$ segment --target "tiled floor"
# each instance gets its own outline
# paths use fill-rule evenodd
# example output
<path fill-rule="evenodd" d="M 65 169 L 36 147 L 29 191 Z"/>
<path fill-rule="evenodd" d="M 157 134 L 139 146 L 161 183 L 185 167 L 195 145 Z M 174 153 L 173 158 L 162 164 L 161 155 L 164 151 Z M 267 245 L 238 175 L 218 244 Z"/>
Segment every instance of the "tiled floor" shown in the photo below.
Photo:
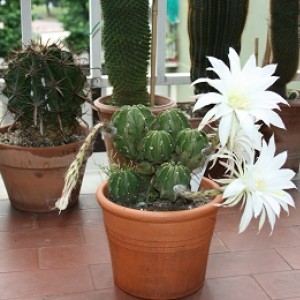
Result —
<path fill-rule="evenodd" d="M 124 293 L 114 286 L 108 247 L 103 225 L 101 211 L 95 199 L 95 191 L 99 183 L 103 178 L 97 169 L 96 162 L 106 163 L 105 155 L 99 153 L 90 159 L 78 205 L 59 215 L 55 213 L 47 214 L 40 214 L 21 212 L 11 207 L 0 179 L 0 299 L 39 300 L 122 300 L 137 299 Z M 258 235 L 254 224 L 243 234 L 237 234 L 240 212 L 236 209 L 222 209 L 219 213 L 211 248 L 205 284 L 202 290 L 184 299 L 189 300 L 258 300 L 279 299 L 300 300 L 300 209 L 292 209 L 289 217 L 283 216 L 277 223 L 274 233 L 270 237 L 268 228 Z M 300 196 L 294 190 L 292 193 L 298 207 Z"/>

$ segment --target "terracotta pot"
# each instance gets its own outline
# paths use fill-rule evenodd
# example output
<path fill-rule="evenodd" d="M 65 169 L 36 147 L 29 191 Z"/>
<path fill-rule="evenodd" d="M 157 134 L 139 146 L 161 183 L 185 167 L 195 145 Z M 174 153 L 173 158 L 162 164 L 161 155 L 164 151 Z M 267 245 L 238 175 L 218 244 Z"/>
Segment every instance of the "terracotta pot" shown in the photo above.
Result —
<path fill-rule="evenodd" d="M 110 97 L 111 96 L 106 96 L 98 98 L 94 101 L 94 105 L 99 111 L 101 121 L 105 121 L 109 122 L 111 119 L 113 114 L 121 108 L 119 107 L 105 104 Z M 108 158 L 109 163 L 116 163 L 120 165 L 128 164 L 128 162 L 123 156 L 119 154 L 116 148 L 114 147 L 112 139 L 110 134 L 102 133 Z M 167 97 L 156 95 L 155 100 L 156 106 L 152 107 L 151 108 L 152 113 L 156 115 L 162 111 L 170 109 L 176 107 L 176 102 L 172 99 Z"/>
<path fill-rule="evenodd" d="M 211 203 L 195 209 L 183 211 L 154 212 L 137 210 L 123 207 L 112 202 L 107 198 L 107 182 L 103 182 L 97 190 L 97 199 L 103 210 L 104 220 L 110 248 L 115 284 L 127 293 L 145 299 L 177 299 L 193 293 L 200 289 L 204 284 L 206 268 L 210 244 L 216 219 L 218 208 Z M 202 188 L 218 187 L 216 183 L 205 178 L 203 178 Z M 220 203 L 223 199 L 219 196 L 214 199 L 212 203 Z"/>
<path fill-rule="evenodd" d="M 290 106 L 280 105 L 281 111 L 277 111 L 286 126 L 286 130 L 278 128 L 272 126 L 268 127 L 265 125 L 262 126 L 261 131 L 266 139 L 267 141 L 274 133 L 277 152 L 278 153 L 288 150 L 288 156 L 287 161 L 285 167 L 293 169 L 297 174 L 299 170 L 300 154 L 300 99 L 295 100 L 289 100 L 288 102 Z"/>
<path fill-rule="evenodd" d="M 34 148 L 8 145 L 0 142 L 0 170 L 11 204 L 18 209 L 26 211 L 37 212 L 48 212 L 53 210 L 56 201 L 61 195 L 64 184 L 64 176 L 69 166 L 75 157 L 84 140 L 73 143 L 56 147 Z M 69 206 L 77 202 L 81 186 L 85 165 L 80 172 L 81 176 L 77 186 L 72 193 Z M 7 131 L 8 126 L 0 128 L 0 134 Z"/>

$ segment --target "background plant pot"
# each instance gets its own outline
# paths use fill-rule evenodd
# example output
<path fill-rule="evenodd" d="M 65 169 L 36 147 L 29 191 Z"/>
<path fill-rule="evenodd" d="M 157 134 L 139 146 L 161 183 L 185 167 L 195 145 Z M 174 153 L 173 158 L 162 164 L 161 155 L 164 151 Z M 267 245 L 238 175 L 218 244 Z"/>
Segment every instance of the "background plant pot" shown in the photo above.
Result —
<path fill-rule="evenodd" d="M 264 125 L 261 127 L 261 131 L 267 141 L 274 133 L 277 152 L 278 153 L 288 150 L 288 158 L 285 167 L 290 168 L 298 173 L 299 169 L 300 155 L 300 99 L 296 99 L 294 100 L 287 100 L 290 106 L 284 105 L 280 105 L 281 111 L 277 111 L 286 126 L 286 130 L 271 126 L 271 127 Z"/>
<path fill-rule="evenodd" d="M 97 199 L 103 210 L 104 220 L 111 253 L 115 284 L 124 291 L 128 293 L 144 299 L 176 299 L 191 294 L 201 288 L 204 283 L 208 254 L 217 214 L 218 207 L 209 204 L 190 210 L 182 211 L 154 212 L 137 210 L 123 207 L 112 202 L 107 198 L 107 182 L 103 182 L 97 190 Z M 218 187 L 216 183 L 208 179 L 203 178 L 202 188 Z M 220 203 L 223 199 L 219 196 L 214 199 L 212 203 Z"/>
<path fill-rule="evenodd" d="M 0 143 L 0 171 L 10 200 L 13 206 L 21 210 L 36 212 L 48 212 L 52 210 L 56 201 L 61 195 L 64 184 L 64 176 L 69 166 L 75 157 L 84 140 L 73 143 L 56 147 L 34 148 L 15 146 Z M 80 173 L 80 179 L 77 186 L 72 193 L 69 206 L 77 202 L 82 182 L 85 167 L 85 163 Z M 0 128 L 0 133 L 7 132 L 8 126 Z"/>
<path fill-rule="evenodd" d="M 101 121 L 105 121 L 109 122 L 111 119 L 113 114 L 121 108 L 118 106 L 107 105 L 106 102 L 109 100 L 110 96 L 105 96 L 99 98 L 94 101 L 94 105 L 98 110 Z M 113 144 L 112 138 L 110 134 L 104 132 L 102 134 L 104 141 L 109 163 L 116 163 L 122 165 L 127 163 L 127 160 L 121 155 L 117 151 Z M 152 113 L 156 115 L 162 111 L 170 109 L 176 107 L 176 104 L 174 100 L 168 97 L 157 95 L 156 94 L 155 99 L 156 106 L 152 107 L 151 108 Z"/>

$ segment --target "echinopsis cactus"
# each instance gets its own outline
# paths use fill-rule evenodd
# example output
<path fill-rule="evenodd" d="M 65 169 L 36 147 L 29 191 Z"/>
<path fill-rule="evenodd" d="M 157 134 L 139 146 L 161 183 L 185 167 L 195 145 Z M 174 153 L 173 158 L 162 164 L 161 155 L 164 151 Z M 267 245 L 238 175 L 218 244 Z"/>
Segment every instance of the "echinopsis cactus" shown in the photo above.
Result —
<path fill-rule="evenodd" d="M 198 168 L 205 160 L 203 154 L 203 150 L 208 148 L 209 142 L 205 133 L 191 128 L 187 118 L 182 111 L 178 109 L 174 109 L 160 113 L 158 116 L 153 116 L 149 109 L 140 104 L 136 106 L 126 106 L 114 114 L 112 121 L 112 125 L 115 129 L 115 133 L 113 136 L 114 144 L 119 152 L 131 160 L 128 165 L 122 166 L 111 171 L 109 178 L 109 192 L 115 202 L 126 203 L 131 202 L 133 206 L 142 201 L 154 201 L 159 198 L 169 201 L 175 201 L 176 195 L 174 191 L 174 186 L 181 185 L 190 188 L 191 175 L 192 171 Z M 139 184 L 136 183 L 138 178 Z M 120 196 L 124 197 L 123 201 Z"/>
<path fill-rule="evenodd" d="M 7 72 L 4 78 L 6 83 L 6 87 L 4 93 L 8 98 L 8 110 L 13 114 L 21 129 L 24 133 L 27 129 L 36 130 L 42 137 L 50 139 L 52 135 L 56 138 L 61 137 L 60 143 L 64 143 L 68 142 L 68 136 L 75 133 L 74 132 L 78 126 L 78 120 L 82 115 L 82 105 L 86 98 L 83 90 L 86 78 L 81 66 L 75 62 L 71 52 L 63 50 L 61 46 L 56 44 L 46 45 L 33 42 L 21 50 L 12 53 L 9 59 Z"/>

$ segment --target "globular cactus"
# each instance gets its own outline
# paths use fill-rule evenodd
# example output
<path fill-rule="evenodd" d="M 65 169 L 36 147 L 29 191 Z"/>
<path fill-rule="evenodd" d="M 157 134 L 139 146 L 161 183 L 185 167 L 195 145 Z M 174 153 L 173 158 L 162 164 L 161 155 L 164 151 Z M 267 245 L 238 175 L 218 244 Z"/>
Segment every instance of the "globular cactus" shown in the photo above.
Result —
<path fill-rule="evenodd" d="M 103 30 L 103 45 L 105 52 L 105 65 L 110 83 L 113 87 L 113 91 L 111 103 L 118 106 L 140 104 L 149 104 L 150 100 L 149 94 L 147 91 L 147 71 L 150 54 L 151 31 L 149 21 L 149 15 L 150 9 L 148 0 L 101 0 L 101 7 L 104 21 Z"/>
<path fill-rule="evenodd" d="M 191 127 L 188 120 L 187 116 L 179 109 L 175 109 L 163 111 L 157 117 L 153 125 L 153 129 L 162 130 L 164 130 L 170 134 L 175 139 L 177 135 L 178 132 L 186 128 L 190 128 Z"/>
<path fill-rule="evenodd" d="M 135 203 L 138 198 L 140 190 L 139 185 L 140 187 L 140 182 L 138 173 L 133 170 L 127 169 L 112 172 L 109 177 L 108 182 L 108 190 L 111 197 L 117 202 L 125 204 L 131 203 Z"/>
<path fill-rule="evenodd" d="M 153 164 L 160 164 L 172 158 L 173 153 L 174 149 L 174 141 L 171 135 L 167 132 L 163 130 L 150 130 L 147 134 L 142 141 L 142 147 L 141 149 L 145 160 L 146 160 Z"/>
<path fill-rule="evenodd" d="M 196 129 L 191 129 L 188 120 L 182 111 L 176 109 L 172 109 L 166 112 L 162 112 L 157 116 L 152 115 L 149 108 L 141 105 L 135 106 L 126 106 L 115 112 L 112 120 L 112 124 L 116 129 L 116 133 L 113 137 L 114 143 L 118 151 L 126 157 L 130 159 L 129 165 L 123 165 L 112 172 L 112 176 L 109 176 L 109 191 L 114 201 L 121 202 L 130 202 L 134 206 L 140 207 L 161 199 L 173 201 L 177 198 L 173 188 L 177 185 L 183 185 L 190 189 L 191 172 L 205 161 L 202 150 L 208 146 L 208 140 L 206 135 Z M 120 167 L 123 171 L 119 171 Z M 132 200 L 130 195 L 132 192 Z M 124 200 L 120 199 L 124 196 Z"/>
<path fill-rule="evenodd" d="M 180 162 L 184 165 L 188 167 L 191 171 L 199 167 L 205 158 L 206 159 L 205 155 L 202 151 L 208 147 L 208 139 L 205 133 L 197 130 L 198 129 L 192 129 L 188 128 L 183 130 L 178 133 L 175 142 L 175 146 L 176 160 Z"/>
<path fill-rule="evenodd" d="M 148 131 L 154 119 L 154 117 L 148 108 L 142 105 L 135 105 L 131 106 L 125 106 L 123 107 L 113 115 L 112 122 L 112 126 L 116 129 L 116 133 L 113 137 L 113 141 L 115 146 L 120 154 L 127 158 L 131 160 L 138 161 L 142 160 L 143 156 L 141 152 L 141 141 Z"/>
<path fill-rule="evenodd" d="M 187 167 L 181 164 L 177 164 L 172 162 L 167 162 L 159 167 L 156 172 L 154 179 L 155 180 L 154 185 L 155 189 L 159 192 L 160 198 L 167 199 L 173 201 L 176 199 L 176 195 L 173 188 L 177 185 L 182 185 L 188 187 L 190 186 L 190 182 L 191 178 L 190 171 Z"/>
<path fill-rule="evenodd" d="M 23 131 L 29 128 L 37 128 L 42 136 L 46 136 L 48 131 L 54 132 L 56 137 L 63 136 L 63 140 L 66 140 L 64 136 L 73 133 L 78 124 L 77 119 L 82 116 L 82 105 L 86 98 L 83 90 L 86 79 L 86 77 L 81 66 L 75 62 L 72 53 L 63 49 L 60 45 L 55 44 L 47 45 L 33 42 L 19 51 L 13 52 L 9 58 L 8 67 L 7 71 L 4 77 L 6 85 L 4 93 L 8 98 L 8 109 L 14 116 L 20 125 Z"/>

